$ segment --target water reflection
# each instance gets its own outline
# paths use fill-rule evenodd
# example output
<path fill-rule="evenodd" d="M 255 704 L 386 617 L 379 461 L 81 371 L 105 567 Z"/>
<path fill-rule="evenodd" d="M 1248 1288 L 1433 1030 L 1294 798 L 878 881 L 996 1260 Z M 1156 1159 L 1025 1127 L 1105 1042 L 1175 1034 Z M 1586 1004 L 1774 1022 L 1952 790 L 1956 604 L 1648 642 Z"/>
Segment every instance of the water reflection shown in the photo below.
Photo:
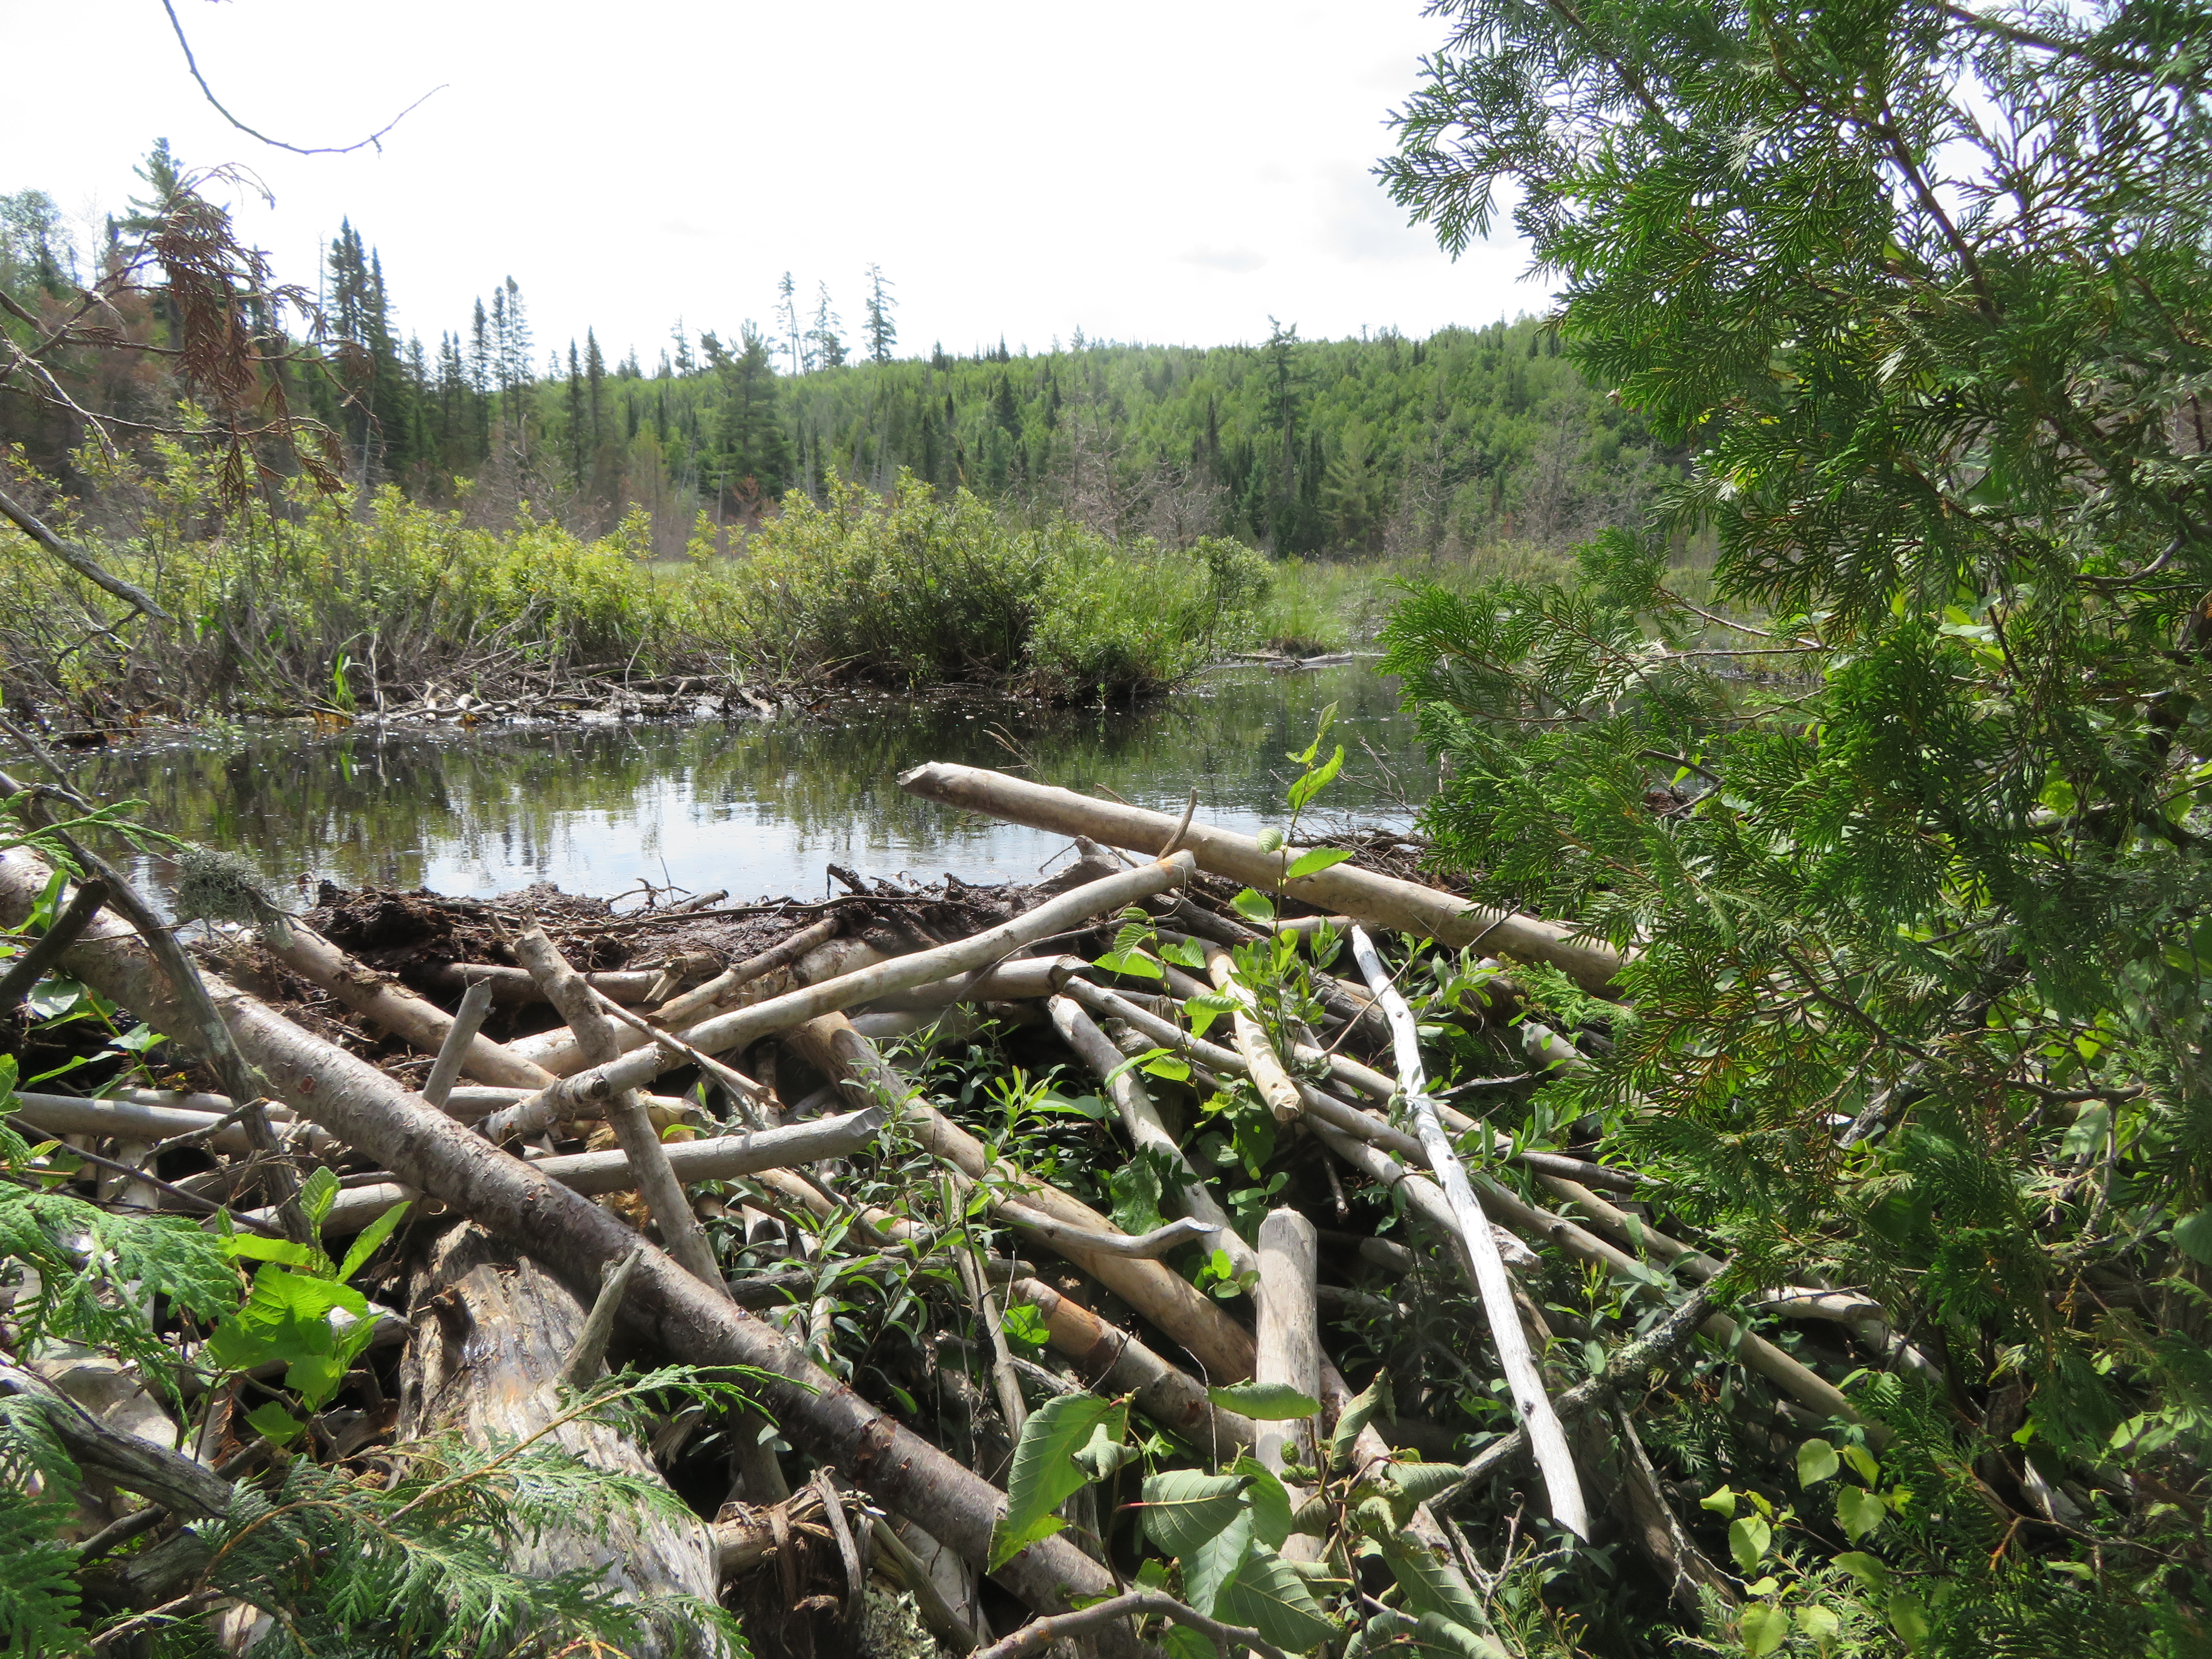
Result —
<path fill-rule="evenodd" d="M 1283 821 L 1287 751 L 1304 747 L 1322 706 L 1336 701 L 1349 762 L 1325 805 L 1364 823 L 1407 821 L 1399 787 L 1417 796 L 1425 769 L 1392 684 L 1357 665 L 1288 677 L 1234 670 L 1138 712 L 1048 710 L 1013 702 L 875 698 L 835 702 L 811 719 L 454 733 L 305 735 L 289 728 L 222 743 L 196 740 L 107 752 L 85 762 L 80 776 L 105 799 L 143 798 L 150 822 L 179 835 L 248 853 L 273 881 L 329 879 L 484 895 L 550 880 L 571 891 L 614 893 L 642 878 L 739 895 L 822 893 L 826 861 L 930 878 L 948 869 L 972 882 L 1028 877 L 1065 845 L 1061 838 L 951 812 L 898 791 L 896 773 L 929 758 L 1006 768 L 1015 763 L 994 726 L 1022 749 L 1039 779 L 1178 810 L 1194 785 L 1207 820 L 1247 830 Z"/>

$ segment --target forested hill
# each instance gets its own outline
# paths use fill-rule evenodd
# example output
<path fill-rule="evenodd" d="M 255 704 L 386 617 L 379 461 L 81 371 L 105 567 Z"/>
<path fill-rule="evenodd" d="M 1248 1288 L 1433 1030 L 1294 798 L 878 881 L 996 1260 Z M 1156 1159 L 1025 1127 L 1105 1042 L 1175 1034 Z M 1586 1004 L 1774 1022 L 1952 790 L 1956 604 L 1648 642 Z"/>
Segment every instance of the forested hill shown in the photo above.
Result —
<path fill-rule="evenodd" d="M 1632 415 L 1587 384 L 1534 319 L 1444 331 L 1314 342 L 1280 325 L 1261 343 L 1198 349 L 1076 342 L 1042 354 L 898 357 L 884 283 L 874 272 L 866 324 L 850 356 L 825 295 L 813 331 L 802 333 L 787 295 L 787 332 L 770 339 L 746 323 L 733 339 L 678 326 L 654 368 L 605 360 L 594 331 L 549 351 L 533 337 L 520 287 L 510 277 L 433 346 L 401 332 L 380 259 L 349 224 L 330 246 L 323 303 L 331 343 L 325 373 L 297 372 L 291 395 L 341 434 L 348 475 L 442 501 L 460 492 L 493 516 L 526 501 L 586 530 L 604 529 L 634 506 L 650 514 L 657 552 L 681 551 L 702 514 L 726 536 L 790 488 L 815 491 L 833 471 L 886 487 L 903 467 L 939 486 L 1066 510 L 1115 535 L 1235 533 L 1279 554 L 1439 553 L 1504 540 L 1557 546 L 1633 511 L 1669 462 Z M 0 198 L 0 287 L 59 311 L 94 256 L 73 247 L 52 205 L 34 190 Z M 173 408 L 159 356 L 146 354 L 129 374 L 88 364 L 74 395 L 93 412 L 159 420 Z M 64 477 L 79 432 L 19 397 L 0 398 L 0 442 L 22 443 L 33 464 Z M 166 326 L 158 289 L 127 319 L 131 332 L 159 344 Z M 143 173 L 151 182 L 174 162 L 159 149 Z"/>

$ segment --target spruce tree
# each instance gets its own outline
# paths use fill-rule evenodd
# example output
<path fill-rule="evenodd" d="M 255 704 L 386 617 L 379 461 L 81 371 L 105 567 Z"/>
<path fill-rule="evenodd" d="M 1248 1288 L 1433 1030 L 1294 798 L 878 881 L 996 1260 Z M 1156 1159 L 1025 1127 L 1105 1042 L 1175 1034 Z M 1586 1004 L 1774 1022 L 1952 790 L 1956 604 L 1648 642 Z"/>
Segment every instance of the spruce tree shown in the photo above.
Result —
<path fill-rule="evenodd" d="M 878 363 L 888 362 L 897 337 L 896 329 L 890 313 L 898 302 L 889 292 L 892 285 L 876 264 L 867 266 L 868 293 L 864 328 L 869 361 Z"/>

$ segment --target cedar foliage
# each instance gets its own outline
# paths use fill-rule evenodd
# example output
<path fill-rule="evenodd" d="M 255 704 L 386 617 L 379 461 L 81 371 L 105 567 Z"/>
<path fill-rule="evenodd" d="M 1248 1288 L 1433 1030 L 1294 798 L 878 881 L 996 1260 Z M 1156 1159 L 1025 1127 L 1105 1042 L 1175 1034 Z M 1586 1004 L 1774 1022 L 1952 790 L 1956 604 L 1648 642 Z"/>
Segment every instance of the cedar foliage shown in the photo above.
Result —
<path fill-rule="evenodd" d="M 2212 504 L 2203 420 L 2212 215 L 2204 9 L 2157 3 L 1966 9 L 1916 0 L 1779 7 L 1610 0 L 1574 9 L 1449 0 L 1452 37 L 1399 116 L 1402 148 L 1382 169 L 1396 195 L 1456 248 L 1490 227 L 1501 187 L 1563 291 L 1568 355 L 1697 459 L 1642 534 L 1611 532 L 1584 549 L 1577 581 L 1413 592 L 1389 627 L 1389 661 L 1452 776 L 1425 816 L 1443 859 L 1492 898 L 1565 915 L 1638 952 L 1607 1060 L 1553 1094 L 1554 1119 L 1591 1110 L 1756 1281 L 1865 1285 L 1940 1363 L 1944 1386 L 1867 1372 L 1856 1396 L 1897 1437 L 1883 1460 L 1910 1501 L 1866 1514 L 1856 1498 L 1810 1532 L 1811 1562 L 1871 1563 L 1850 1650 L 1970 1654 L 2203 1650 L 2212 1383 L 2203 1350 L 2212 1237 L 2212 1101 L 2202 1046 L 2212 934 L 2206 645 L 2212 638 Z M 1718 537 L 1716 615 L 1667 586 L 1666 538 L 1707 526 Z M 1803 1586 L 1771 1583 L 1737 1627 L 1743 1651 L 1814 1650 L 1811 1633 L 1756 1610 L 1791 1606 Z M 1675 1468 L 1703 1481 L 1758 1458 L 1680 1425 Z"/>

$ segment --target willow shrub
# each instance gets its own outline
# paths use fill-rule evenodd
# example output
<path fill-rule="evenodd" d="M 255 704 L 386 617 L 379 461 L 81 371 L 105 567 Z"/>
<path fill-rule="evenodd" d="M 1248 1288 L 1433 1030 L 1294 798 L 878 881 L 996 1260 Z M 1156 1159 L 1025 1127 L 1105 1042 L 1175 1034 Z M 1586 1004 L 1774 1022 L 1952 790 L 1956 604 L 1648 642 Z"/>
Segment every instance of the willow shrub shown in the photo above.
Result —
<path fill-rule="evenodd" d="M 1122 547 L 1065 518 L 1028 524 L 963 490 L 942 499 L 927 484 L 904 474 L 888 501 L 853 483 L 833 483 L 819 505 L 796 493 L 748 542 L 744 557 L 703 581 L 700 601 L 758 658 L 799 676 L 829 673 L 902 684 L 1024 681 L 1046 695 L 1129 694 L 1168 686 L 1250 632 L 1255 606 L 1267 591 L 1269 570 L 1261 556 L 1237 544 L 1210 540 L 1178 554 L 1145 540 Z"/>

